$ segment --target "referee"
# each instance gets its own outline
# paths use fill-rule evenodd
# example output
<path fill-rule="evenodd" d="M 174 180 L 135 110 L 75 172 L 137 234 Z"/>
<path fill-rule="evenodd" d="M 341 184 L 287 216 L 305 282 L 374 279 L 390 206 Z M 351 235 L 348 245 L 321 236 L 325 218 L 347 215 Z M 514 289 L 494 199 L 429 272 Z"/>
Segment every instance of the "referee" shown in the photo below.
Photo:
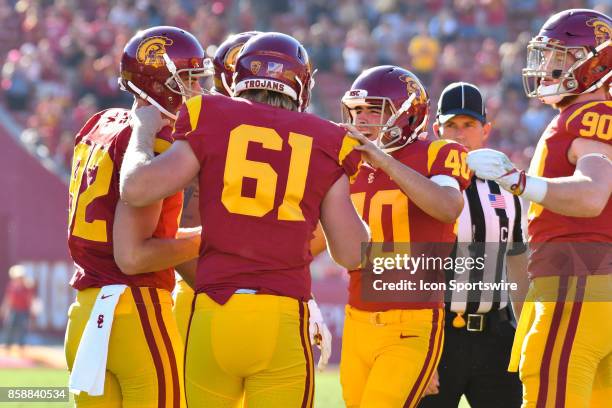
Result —
<path fill-rule="evenodd" d="M 521 405 L 522 389 L 518 374 L 507 372 L 515 328 L 507 290 L 500 289 L 495 291 L 481 291 L 473 290 L 467 293 L 447 293 L 445 335 L 443 352 L 438 369 L 438 378 L 434 377 L 425 393 L 433 394 L 422 399 L 419 408 L 456 408 L 464 394 L 472 408 L 517 408 Z M 518 198 L 500 188 L 496 183 L 473 178 L 472 183 L 464 193 L 465 206 L 459 218 L 457 256 L 485 256 L 484 267 L 461 271 L 448 271 L 446 275 L 447 285 L 451 279 L 464 283 L 487 282 L 491 283 L 516 282 L 523 292 L 528 285 L 526 272 L 527 254 L 521 226 L 521 204 Z M 459 142 L 471 150 L 482 148 L 491 130 L 491 123 L 487 122 L 483 98 L 478 88 L 472 84 L 460 82 L 447 85 L 440 97 L 434 131 L 439 137 Z"/>

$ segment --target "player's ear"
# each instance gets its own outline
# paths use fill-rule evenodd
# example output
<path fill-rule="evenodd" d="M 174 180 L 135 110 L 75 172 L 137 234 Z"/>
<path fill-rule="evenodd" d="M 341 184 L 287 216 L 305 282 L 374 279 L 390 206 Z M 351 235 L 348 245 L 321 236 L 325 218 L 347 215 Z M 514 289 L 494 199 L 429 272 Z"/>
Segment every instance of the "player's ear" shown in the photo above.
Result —
<path fill-rule="evenodd" d="M 434 135 L 438 138 L 441 138 L 442 136 L 443 131 L 443 127 L 439 124 L 437 120 L 433 123 L 432 127 Z"/>
<path fill-rule="evenodd" d="M 162 94 L 165 90 L 165 85 L 158 81 L 154 81 L 152 84 L 152 89 L 154 93 L 158 95 Z"/>
<path fill-rule="evenodd" d="M 488 138 L 492 129 L 492 127 L 491 122 L 485 122 L 487 123 L 483 124 L 483 137 L 482 139 L 484 143 Z"/>

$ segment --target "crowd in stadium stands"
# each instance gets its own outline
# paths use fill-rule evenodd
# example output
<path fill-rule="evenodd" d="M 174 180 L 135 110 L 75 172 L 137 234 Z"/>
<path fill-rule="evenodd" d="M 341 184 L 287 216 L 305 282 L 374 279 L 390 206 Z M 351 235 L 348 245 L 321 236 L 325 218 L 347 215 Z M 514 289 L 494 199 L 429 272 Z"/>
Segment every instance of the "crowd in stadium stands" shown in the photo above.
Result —
<path fill-rule="evenodd" d="M 548 16 L 557 11 L 569 8 L 592 7 L 609 14 L 612 2 L 596 0 L 242 0 L 89 0 L 0 0 L 0 55 L 2 102 L 24 128 L 22 139 L 44 156 L 48 156 L 66 168 L 70 165 L 74 135 L 94 111 L 111 106 L 129 107 L 131 96 L 119 90 L 117 84 L 118 64 L 123 46 L 135 31 L 141 28 L 162 24 L 184 27 L 196 35 L 210 54 L 229 33 L 249 30 L 278 31 L 290 34 L 305 44 L 318 71 L 312 110 L 332 120 L 340 120 L 340 98 L 358 73 L 369 66 L 386 63 L 399 65 L 412 70 L 421 78 L 430 92 L 432 118 L 440 91 L 451 81 L 470 81 L 480 86 L 487 98 L 488 116 L 495 126 L 489 146 L 505 150 L 520 167 L 527 166 L 537 138 L 554 112 L 537 101 L 529 101 L 523 94 L 521 72 L 525 62 L 526 44 Z"/>

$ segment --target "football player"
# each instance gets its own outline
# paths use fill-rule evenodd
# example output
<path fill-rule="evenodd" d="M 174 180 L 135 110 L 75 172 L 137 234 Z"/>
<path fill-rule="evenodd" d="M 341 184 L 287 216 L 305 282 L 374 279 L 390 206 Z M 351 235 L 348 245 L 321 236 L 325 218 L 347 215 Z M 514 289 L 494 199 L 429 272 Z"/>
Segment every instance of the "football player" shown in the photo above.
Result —
<path fill-rule="evenodd" d="M 355 211 L 349 196 L 349 180 L 357 171 L 361 155 L 352 148 L 357 144 L 341 127 L 304 112 L 309 103 L 313 81 L 308 54 L 298 41 L 283 33 L 262 33 L 250 39 L 237 55 L 233 99 L 218 94 L 193 97 L 181 108 L 174 135 L 177 140 L 165 154 L 152 158 L 152 137 L 162 120 L 154 110 L 144 108 L 135 112 L 139 125 L 128 149 L 122 170 L 122 198 L 133 205 L 143 206 L 179 191 L 198 174 L 200 183 L 200 212 L 205 233 L 195 281 L 196 297 L 188 329 L 186 349 L 186 395 L 189 405 L 212 407 L 236 406 L 242 397 L 247 406 L 312 406 L 314 373 L 309 333 L 310 259 L 309 241 L 320 218 L 332 253 L 338 263 L 352 268 L 360 263 L 360 244 L 369 240 L 367 229 Z"/>
<path fill-rule="evenodd" d="M 252 37 L 261 33 L 257 31 L 249 31 L 236 34 L 230 35 L 224 42 L 220 44 L 216 51 L 213 60 L 214 72 L 214 86 L 213 91 L 228 96 L 232 96 L 233 92 L 232 87 L 237 57 L 243 45 Z"/>
<path fill-rule="evenodd" d="M 172 304 L 170 292 L 174 286 L 173 266 L 198 256 L 200 229 L 177 232 L 182 203 L 182 193 L 178 192 L 162 200 L 151 201 L 146 207 L 134 208 L 119 201 L 119 171 L 132 131 L 130 112 L 124 109 L 108 109 L 93 116 L 76 136 L 70 188 L 68 245 L 77 270 L 70 283 L 78 291 L 75 303 L 71 306 L 65 341 L 65 350 L 69 370 L 81 371 L 80 365 L 100 358 L 108 347 L 105 372 L 101 373 L 102 391 L 80 386 L 82 378 L 71 378 L 71 386 L 82 392 L 75 396 L 76 406 L 152 406 L 185 407 L 183 373 L 183 348 L 171 310 Z M 120 86 L 133 94 L 137 105 L 151 104 L 168 118 L 173 118 L 183 99 L 201 92 L 198 80 L 213 73 L 209 62 L 195 36 L 176 27 L 160 26 L 139 32 L 126 44 L 121 60 Z M 92 319 L 96 319 L 97 330 L 113 324 L 108 343 L 97 344 L 98 339 L 83 336 Z M 161 153 L 171 146 L 171 127 L 165 127 L 158 132 L 153 142 L 155 153 Z M 117 302 L 114 311 L 93 316 L 92 311 L 104 306 L 105 302 Z M 93 356 L 83 355 L 89 347 L 92 340 L 96 345 Z M 119 292 L 113 292 L 118 284 L 127 286 Z M 86 376 L 95 377 L 96 373 L 85 369 Z"/>
<path fill-rule="evenodd" d="M 528 233 L 532 251 L 528 269 L 531 280 L 530 294 L 536 301 L 526 303 L 521 314 L 510 364 L 511 371 L 518 369 L 524 386 L 523 407 L 607 407 L 612 397 L 612 310 L 610 278 L 611 274 L 612 208 L 610 197 L 612 190 L 612 104 L 610 93 L 612 77 L 612 21 L 609 16 L 589 9 L 572 9 L 555 14 L 545 22 L 539 33 L 529 42 L 527 64 L 523 76 L 526 94 L 560 110 L 539 140 L 528 174 L 517 170 L 505 154 L 492 150 L 477 150 L 468 155 L 468 164 L 479 177 L 496 181 L 504 188 L 530 201 Z"/>
<path fill-rule="evenodd" d="M 242 33 L 230 35 L 224 42 L 219 45 L 212 60 L 214 69 L 214 86 L 212 91 L 230 97 L 232 93 L 231 87 L 235 64 L 238 53 L 246 41 L 258 33 L 256 30 Z M 181 337 L 185 342 L 192 301 L 195 295 L 194 291 L 177 272 L 176 286 L 174 294 L 174 302 L 173 311 Z M 185 189 L 183 216 L 181 220 L 181 227 L 196 227 L 201 225 L 198 204 L 199 193 L 198 180 L 196 179 Z M 179 267 L 183 272 L 195 270 L 196 262 L 190 262 Z"/>
<path fill-rule="evenodd" d="M 418 136 L 427 124 L 429 98 L 423 85 L 411 71 L 395 66 L 377 66 L 361 73 L 341 100 L 347 128 L 362 145 L 355 148 L 362 152 L 368 165 L 363 165 L 350 189 L 353 202 L 364 220 L 371 227 L 373 243 L 455 243 L 455 223 L 463 207 L 462 191 L 470 184 L 470 174 L 465 163 L 466 149 L 460 144 L 446 140 L 428 141 Z M 439 293 L 428 299 L 414 299 L 408 294 L 400 299 L 392 295 L 371 299 L 371 276 L 364 270 L 354 269 L 349 272 L 349 299 L 346 311 L 340 372 L 344 401 L 348 407 L 416 407 L 439 361 L 443 342 L 444 314 L 443 299 Z"/>
<path fill-rule="evenodd" d="M 214 73 L 214 86 L 212 91 L 228 96 L 232 95 L 233 76 L 238 53 L 246 41 L 260 32 L 250 31 L 229 36 L 217 49 L 213 59 Z M 320 310 L 313 296 L 309 303 L 311 340 L 320 348 L 322 354 L 317 367 L 322 370 L 326 365 L 331 353 L 331 334 L 325 323 Z M 178 273 L 175 291 L 173 312 L 175 316 L 181 337 L 185 341 L 191 306 L 195 293 L 192 289 Z M 200 226 L 199 210 L 196 205 L 199 195 L 198 181 L 196 178 L 189 187 L 185 190 L 184 207 L 183 215 L 181 219 L 181 227 L 195 227 Z M 315 237 L 311 242 L 311 251 L 316 254 L 322 251 L 316 248 L 319 242 L 326 242 L 319 228 L 314 233 Z M 196 269 L 195 260 L 180 266 L 183 272 L 187 270 Z"/>

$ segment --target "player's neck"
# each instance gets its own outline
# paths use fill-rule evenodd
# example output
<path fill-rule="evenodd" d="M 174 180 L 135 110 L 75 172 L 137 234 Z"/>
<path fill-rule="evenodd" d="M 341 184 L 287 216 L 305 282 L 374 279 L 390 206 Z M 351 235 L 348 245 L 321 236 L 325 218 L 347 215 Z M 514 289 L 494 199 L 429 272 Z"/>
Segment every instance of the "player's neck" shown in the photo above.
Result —
<path fill-rule="evenodd" d="M 570 107 L 575 104 L 579 104 L 596 101 L 605 101 L 611 99 L 609 94 L 603 86 L 596 91 L 586 94 L 579 95 L 572 100 L 569 104 L 561 106 L 557 106 L 560 112 L 562 112 Z"/>

